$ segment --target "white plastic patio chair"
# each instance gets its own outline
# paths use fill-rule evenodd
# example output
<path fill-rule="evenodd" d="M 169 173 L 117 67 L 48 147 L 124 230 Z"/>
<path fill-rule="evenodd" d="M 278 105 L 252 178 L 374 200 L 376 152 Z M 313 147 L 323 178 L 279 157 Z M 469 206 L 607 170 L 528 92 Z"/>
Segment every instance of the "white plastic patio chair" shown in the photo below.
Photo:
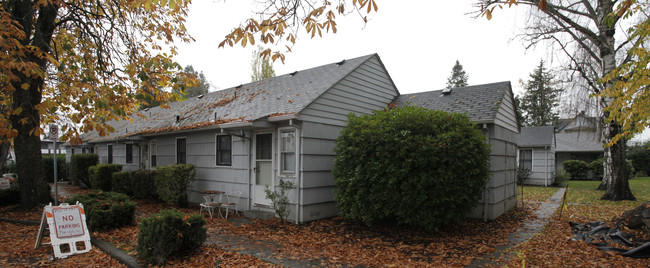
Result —
<path fill-rule="evenodd" d="M 221 217 L 227 219 L 228 217 L 229 211 L 233 210 L 236 215 L 239 215 L 237 209 L 237 204 L 243 192 L 239 191 L 235 191 L 226 196 L 226 202 L 220 204 L 219 209 L 219 213 Z M 225 209 L 225 217 L 221 214 L 221 209 Z"/>
<path fill-rule="evenodd" d="M 220 205 L 220 203 L 216 202 L 214 202 L 213 197 L 209 195 L 203 195 L 205 202 L 201 203 L 200 204 L 200 215 L 204 209 L 207 210 L 211 218 L 213 217 L 213 213 L 214 209 L 219 207 Z"/>

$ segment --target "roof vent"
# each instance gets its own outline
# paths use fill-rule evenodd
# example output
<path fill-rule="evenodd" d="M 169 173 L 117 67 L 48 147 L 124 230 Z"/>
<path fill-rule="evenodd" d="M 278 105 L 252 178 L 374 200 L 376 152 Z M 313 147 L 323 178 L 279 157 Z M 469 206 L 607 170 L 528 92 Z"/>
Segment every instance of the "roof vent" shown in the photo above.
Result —
<path fill-rule="evenodd" d="M 214 120 L 217 120 L 218 116 L 217 118 L 217 112 L 215 112 L 214 115 Z"/>
<path fill-rule="evenodd" d="M 180 121 L 180 117 L 178 114 L 176 117 L 176 122 L 178 123 Z"/>
<path fill-rule="evenodd" d="M 239 85 L 234 88 L 238 89 L 242 87 L 244 85 L 242 84 Z"/>
<path fill-rule="evenodd" d="M 447 89 L 443 89 L 442 94 L 445 95 L 449 95 L 451 93 L 452 89 L 453 88 L 445 88 Z"/>
<path fill-rule="evenodd" d="M 338 66 L 340 66 L 344 64 L 345 63 L 345 59 L 335 64 Z"/>
<path fill-rule="evenodd" d="M 149 110 L 149 108 L 145 108 L 144 110 L 145 112 Z"/>
<path fill-rule="evenodd" d="M 200 99 L 205 95 L 201 94 L 197 96 L 197 99 Z"/>
<path fill-rule="evenodd" d="M 295 76 L 298 72 L 299 71 L 295 71 L 289 74 L 291 78 L 292 77 Z"/>

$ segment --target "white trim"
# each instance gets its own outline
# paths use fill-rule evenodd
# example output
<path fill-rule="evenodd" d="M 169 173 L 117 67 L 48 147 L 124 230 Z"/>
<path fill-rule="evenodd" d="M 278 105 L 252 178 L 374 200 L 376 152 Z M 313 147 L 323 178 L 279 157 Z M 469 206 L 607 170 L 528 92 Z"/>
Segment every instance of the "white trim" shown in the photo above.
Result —
<path fill-rule="evenodd" d="M 232 167 L 233 165 L 233 146 L 234 144 L 233 135 L 229 133 L 218 133 L 216 134 L 215 135 L 215 159 L 214 166 L 217 167 L 221 168 L 226 167 Z M 220 136 L 229 136 L 230 138 L 230 165 L 219 165 L 217 164 L 218 158 L 218 137 Z"/>
<path fill-rule="evenodd" d="M 278 177 L 295 177 L 298 171 L 298 153 L 297 149 L 298 137 L 297 128 L 293 127 L 282 127 L 277 129 L 277 138 L 278 136 L 277 151 L 278 159 L 277 163 Z M 282 145 L 282 132 L 294 132 L 294 169 L 292 172 L 283 170 Z"/>
<path fill-rule="evenodd" d="M 257 163 L 257 145 L 258 141 L 257 139 L 257 135 L 266 134 L 271 134 L 271 165 L 272 169 L 275 169 L 271 171 L 271 186 L 275 188 L 276 174 L 276 148 L 276 133 L 274 129 L 263 129 L 265 130 L 253 131 L 252 134 L 252 141 L 251 145 L 252 149 L 251 160 L 249 170 L 251 173 L 250 181 L 251 187 L 249 196 L 250 200 L 251 207 L 256 207 L 264 209 L 270 204 L 265 204 L 256 202 L 255 197 L 255 188 L 257 185 L 257 175 L 255 170 Z"/>
<path fill-rule="evenodd" d="M 158 146 L 157 139 L 151 139 L 150 141 L 149 139 L 148 158 L 148 167 L 146 167 L 150 170 L 152 170 L 155 166 L 152 166 L 152 158 L 151 158 L 154 146 L 152 146 L 152 143 L 155 144 L 156 152 L 155 156 L 156 156 L 156 167 L 158 164 Z"/>

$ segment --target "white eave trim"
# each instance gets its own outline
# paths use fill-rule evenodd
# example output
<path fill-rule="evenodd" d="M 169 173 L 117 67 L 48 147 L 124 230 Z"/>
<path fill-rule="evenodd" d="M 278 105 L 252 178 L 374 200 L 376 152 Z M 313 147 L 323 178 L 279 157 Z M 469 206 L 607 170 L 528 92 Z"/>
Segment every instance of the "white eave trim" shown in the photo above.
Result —
<path fill-rule="evenodd" d="M 270 122 L 273 122 L 290 120 L 297 119 L 298 117 L 298 115 L 294 114 L 288 114 L 290 115 L 285 115 L 269 117 L 266 119 Z"/>

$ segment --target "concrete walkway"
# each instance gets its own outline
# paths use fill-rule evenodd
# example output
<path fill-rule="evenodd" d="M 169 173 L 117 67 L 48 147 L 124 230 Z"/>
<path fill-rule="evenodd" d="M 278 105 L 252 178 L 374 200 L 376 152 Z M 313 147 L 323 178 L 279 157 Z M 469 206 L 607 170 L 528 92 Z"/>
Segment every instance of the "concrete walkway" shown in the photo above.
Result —
<path fill-rule="evenodd" d="M 549 222 L 550 218 L 553 214 L 561 205 L 562 198 L 567 188 L 560 188 L 549 200 L 548 202 L 541 202 L 541 207 L 535 211 L 536 219 L 527 221 L 513 233 L 509 235 L 507 244 L 495 247 L 496 251 L 474 260 L 472 264 L 468 267 L 479 267 L 499 265 L 499 264 L 496 260 L 498 259 L 511 248 L 530 239 L 536 234 L 541 232 L 546 224 Z"/>

